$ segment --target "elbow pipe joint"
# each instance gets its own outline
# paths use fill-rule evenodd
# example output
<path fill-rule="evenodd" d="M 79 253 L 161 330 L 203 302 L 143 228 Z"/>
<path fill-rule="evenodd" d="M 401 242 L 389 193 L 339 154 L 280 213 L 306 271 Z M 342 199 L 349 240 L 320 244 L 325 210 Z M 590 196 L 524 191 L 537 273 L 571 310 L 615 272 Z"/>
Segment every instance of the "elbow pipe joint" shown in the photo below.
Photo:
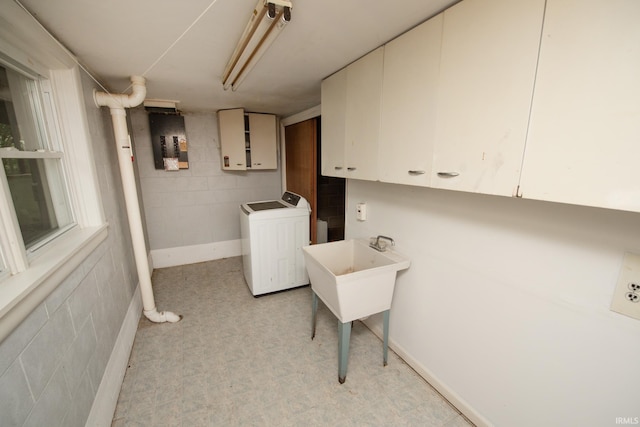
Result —
<path fill-rule="evenodd" d="M 107 106 L 112 109 L 120 109 L 136 107 L 144 101 L 146 94 L 145 78 L 140 76 L 132 76 L 131 79 L 132 93 L 128 95 L 124 94 L 113 94 L 94 91 L 94 101 L 97 107 Z"/>
<path fill-rule="evenodd" d="M 154 310 L 144 311 L 143 312 L 146 318 L 152 322 L 157 323 L 165 323 L 163 322 L 176 323 L 182 319 L 182 315 L 176 315 L 175 313 L 167 311 L 158 312 L 156 308 L 152 309 Z"/>

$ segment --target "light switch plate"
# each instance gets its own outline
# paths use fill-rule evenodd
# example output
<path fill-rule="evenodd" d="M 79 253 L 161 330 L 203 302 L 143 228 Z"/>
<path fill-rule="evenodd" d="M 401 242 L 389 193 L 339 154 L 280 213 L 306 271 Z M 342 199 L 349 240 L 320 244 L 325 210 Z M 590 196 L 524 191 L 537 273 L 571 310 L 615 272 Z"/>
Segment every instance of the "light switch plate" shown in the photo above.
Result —
<path fill-rule="evenodd" d="M 611 305 L 611 310 L 630 317 L 640 320 L 640 255 L 631 253 L 625 253 L 622 266 L 620 271 L 616 288 L 613 297 Z"/>

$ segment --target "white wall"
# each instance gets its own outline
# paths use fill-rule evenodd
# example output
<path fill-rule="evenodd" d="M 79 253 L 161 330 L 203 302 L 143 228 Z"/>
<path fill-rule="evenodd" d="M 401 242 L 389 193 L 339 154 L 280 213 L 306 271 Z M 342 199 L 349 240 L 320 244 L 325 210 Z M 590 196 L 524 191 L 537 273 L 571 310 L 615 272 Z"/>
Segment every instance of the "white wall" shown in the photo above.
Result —
<path fill-rule="evenodd" d="M 247 201 L 278 199 L 281 195 L 280 170 L 240 172 L 229 172 L 221 170 L 220 157 L 220 148 L 216 113 L 184 113 L 186 134 L 188 146 L 189 169 L 170 172 L 155 169 L 152 150 L 148 116 L 143 108 L 130 111 L 133 135 L 150 247 L 155 267 L 185 264 L 240 254 L 240 238 L 239 205 Z"/>
<path fill-rule="evenodd" d="M 639 417 L 640 409 L 637 397 L 640 391 L 640 322 L 610 311 L 609 306 L 625 250 L 640 253 L 640 215 L 634 213 L 353 180 L 348 180 L 347 238 L 384 234 L 395 238 L 397 250 L 411 256 L 411 268 L 399 274 L 391 312 L 390 341 L 397 351 L 475 421 L 500 426 L 614 426 L 616 417 Z M 358 201 L 368 203 L 368 221 L 359 223 L 355 218 L 355 205 Z M 375 330 L 381 326 L 377 315 L 368 322 Z"/>

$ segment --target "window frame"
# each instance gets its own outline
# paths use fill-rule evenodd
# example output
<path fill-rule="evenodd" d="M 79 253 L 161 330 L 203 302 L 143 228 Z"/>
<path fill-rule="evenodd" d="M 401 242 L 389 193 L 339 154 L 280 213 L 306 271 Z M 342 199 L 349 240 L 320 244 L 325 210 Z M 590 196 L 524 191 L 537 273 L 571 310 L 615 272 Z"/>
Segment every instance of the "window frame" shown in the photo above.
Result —
<path fill-rule="evenodd" d="M 46 244 L 39 246 L 32 257 L 28 255 L 15 233 L 19 228 L 10 200 L 10 194 L 4 177 L 4 190 L 0 189 L 0 264 L 4 262 L 5 269 L 0 271 L 0 343 L 7 336 L 63 282 L 66 277 L 83 264 L 84 260 L 108 237 L 108 225 L 105 219 L 98 183 L 98 177 L 93 155 L 80 68 L 75 58 L 29 14 L 14 2 L 3 2 L 3 9 L 0 13 L 0 54 L 4 65 L 13 67 L 24 73 L 44 77 L 46 82 L 40 89 L 41 96 L 51 97 L 50 111 L 43 111 L 45 130 L 62 148 L 62 169 L 65 176 L 70 205 L 77 225 Z"/>
<path fill-rule="evenodd" d="M 31 82 L 23 86 L 23 81 L 16 82 L 14 78 L 9 77 L 9 83 L 13 80 L 29 92 L 28 101 L 22 102 L 27 98 L 13 100 L 14 107 L 18 106 L 16 113 L 18 124 L 28 122 L 29 126 L 22 127 L 23 131 L 30 131 L 32 139 L 36 141 L 28 150 L 18 151 L 0 151 L 0 159 L 14 159 L 41 160 L 48 164 L 43 163 L 40 172 L 46 176 L 45 180 L 48 194 L 55 202 L 48 208 L 55 212 L 56 222 L 64 224 L 28 246 L 20 235 L 10 240 L 14 243 L 5 249 L 9 257 L 18 260 L 12 264 L 11 274 L 16 274 L 28 268 L 28 263 L 38 255 L 42 249 L 66 232 L 78 225 L 75 216 L 75 210 L 71 203 L 64 139 L 59 131 L 57 110 L 54 102 L 55 96 L 48 78 L 38 75 L 30 70 L 19 69 L 4 58 L 0 52 L 0 65 L 25 79 Z M 16 212 L 15 205 L 11 199 L 12 195 L 9 186 L 8 177 L 4 171 L 0 173 L 0 196 L 9 206 L 8 211 Z M 14 225 L 6 231 L 12 234 L 23 233 L 16 214 L 8 214 L 15 216 L 10 220 L 0 210 L 0 219 Z M 61 210 L 58 204 L 62 200 L 65 208 Z M 0 247 L 4 244 L 0 240 Z M 54 160 L 54 164 L 48 163 Z"/>
<path fill-rule="evenodd" d="M 21 128 L 33 134 L 31 138 L 37 140 L 29 150 L 19 151 L 0 151 L 0 159 L 18 159 L 56 161 L 54 167 L 45 165 L 40 172 L 47 176 L 47 182 L 61 181 L 60 187 L 47 184 L 47 190 L 54 200 L 65 199 L 66 212 L 60 212 L 56 203 L 48 208 L 56 212 L 55 218 L 59 222 L 64 219 L 64 225 L 29 245 L 24 242 L 6 173 L 0 170 L 0 196 L 6 204 L 5 209 L 0 209 L 0 220 L 11 225 L 4 230 L 9 234 L 10 245 L 6 246 L 0 240 L 0 247 L 4 247 L 7 259 L 16 260 L 10 264 L 10 274 L 17 274 L 27 269 L 30 262 L 50 244 L 62 235 L 78 225 L 75 215 L 76 209 L 71 202 L 64 140 L 59 130 L 57 109 L 54 103 L 55 97 L 47 77 L 38 75 L 30 70 L 23 70 L 0 56 L 0 65 L 30 82 L 25 87 L 29 93 L 27 101 L 13 99 L 14 106 L 18 105 L 20 113 L 16 112 L 19 120 L 30 122 L 30 126 Z M 33 147 L 39 147 L 34 152 Z"/>

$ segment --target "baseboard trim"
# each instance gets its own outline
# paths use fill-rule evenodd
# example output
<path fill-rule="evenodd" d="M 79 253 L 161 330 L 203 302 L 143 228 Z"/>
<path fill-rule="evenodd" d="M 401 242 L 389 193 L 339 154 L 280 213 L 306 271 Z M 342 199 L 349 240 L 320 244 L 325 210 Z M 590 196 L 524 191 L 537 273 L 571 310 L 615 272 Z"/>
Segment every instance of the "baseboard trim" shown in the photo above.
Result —
<path fill-rule="evenodd" d="M 151 252 L 154 268 L 163 268 L 196 263 L 237 256 L 241 256 L 241 239 L 232 240 L 199 245 L 187 246 L 153 250 Z"/>
<path fill-rule="evenodd" d="M 434 374 L 411 355 L 391 337 L 389 337 L 389 347 L 403 360 L 432 386 L 459 411 L 467 418 L 478 427 L 490 427 L 492 424 L 463 399 L 453 390 L 444 383 Z M 363 322 L 382 342 L 383 334 L 382 327 L 380 322 L 375 322 L 373 317 Z"/>
<path fill-rule="evenodd" d="M 133 296 L 121 327 L 112 352 L 108 362 L 85 426 L 90 427 L 111 427 L 116 407 L 119 394 L 124 378 L 142 310 L 142 303 L 140 291 L 140 286 L 138 286 Z"/>

